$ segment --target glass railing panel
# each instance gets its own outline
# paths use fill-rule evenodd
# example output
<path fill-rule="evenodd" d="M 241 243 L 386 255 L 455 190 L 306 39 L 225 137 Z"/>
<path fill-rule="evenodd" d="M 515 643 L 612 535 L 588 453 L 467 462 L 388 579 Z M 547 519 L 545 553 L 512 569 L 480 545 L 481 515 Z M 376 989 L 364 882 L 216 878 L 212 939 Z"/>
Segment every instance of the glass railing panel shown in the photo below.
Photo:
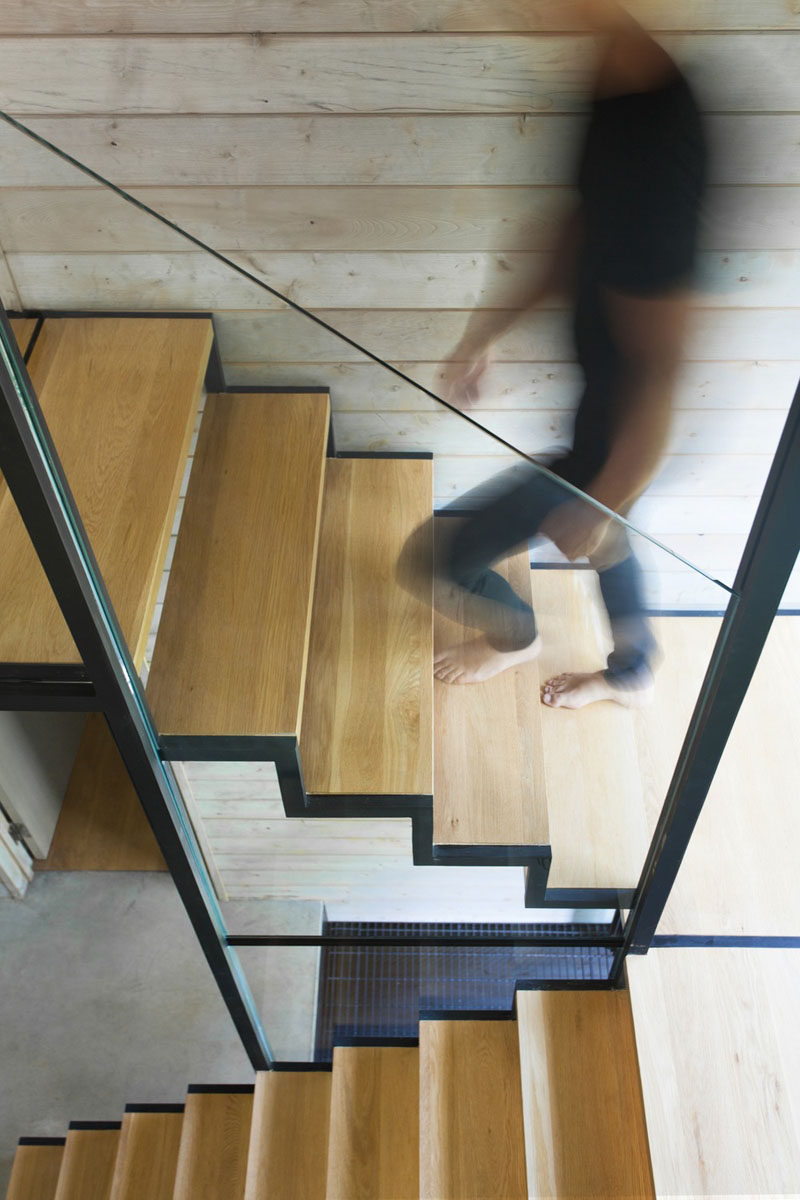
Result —
<path fill-rule="evenodd" d="M 689 397 L 703 387 L 699 361 L 714 348 L 701 318 L 676 405 L 673 441 L 652 487 L 626 519 L 596 508 L 573 487 L 542 468 L 568 446 L 580 377 L 571 359 L 569 321 L 563 303 L 509 327 L 498 341 L 481 402 L 461 416 L 437 400 L 449 397 L 447 365 L 473 309 L 444 307 L 441 277 L 418 279 L 419 256 L 397 261 L 396 308 L 379 308 L 367 257 L 349 253 L 344 277 L 330 273 L 335 258 L 322 248 L 300 259 L 282 245 L 278 223 L 254 222 L 249 205 L 279 199 L 226 191 L 224 205 L 193 212 L 164 188 L 132 187 L 138 201 L 166 214 L 170 226 L 6 126 L 2 137 L 18 145 L 24 186 L 52 184 L 31 209 L 5 196 L 7 257 L 25 309 L 213 313 L 225 388 L 330 389 L 337 452 L 433 454 L 435 508 L 453 508 L 462 516 L 495 499 L 511 477 L 516 485 L 533 482 L 551 496 L 550 508 L 583 521 L 592 510 L 618 547 L 629 542 L 641 563 L 639 612 L 651 625 L 655 691 L 645 709 L 603 701 L 577 711 L 546 711 L 563 705 L 533 705 L 546 780 L 553 903 L 613 906 L 636 885 L 652 830 L 709 660 L 716 623 L 728 603 L 731 572 L 769 453 L 778 418 L 765 416 L 745 497 L 727 498 L 733 483 L 710 472 L 717 525 L 703 527 L 691 498 L 673 501 L 668 483 L 683 472 L 702 498 L 705 478 L 698 463 L 682 460 L 696 433 Z M 251 813 L 206 763 L 202 802 L 188 808 L 218 897 L 332 904 L 336 871 L 364 881 L 362 896 L 393 920 L 525 920 L 523 867 L 412 867 L 410 818 L 370 818 L 374 833 L 360 832 L 361 863 L 323 869 L 318 880 L 304 878 L 299 849 L 286 841 L 289 825 L 313 837 L 313 822 L 337 822 L 337 817 L 286 818 L 275 776 Z M 563 526 L 530 526 L 533 600 L 542 635 L 538 686 L 565 672 L 602 672 L 611 649 L 608 621 L 595 572 Z M 405 905 L 402 882 L 386 866 L 401 860 L 409 874 L 441 877 L 432 913 Z M 500 272 L 482 282 L 483 262 L 463 295 L 494 313 Z M 458 871 L 470 872 L 471 907 L 465 910 L 456 880 Z M 706 537 L 725 539 L 725 554 L 707 553 Z M 499 896 L 496 910 L 482 883 L 490 876 Z M 715 390 L 704 411 L 722 415 Z"/>

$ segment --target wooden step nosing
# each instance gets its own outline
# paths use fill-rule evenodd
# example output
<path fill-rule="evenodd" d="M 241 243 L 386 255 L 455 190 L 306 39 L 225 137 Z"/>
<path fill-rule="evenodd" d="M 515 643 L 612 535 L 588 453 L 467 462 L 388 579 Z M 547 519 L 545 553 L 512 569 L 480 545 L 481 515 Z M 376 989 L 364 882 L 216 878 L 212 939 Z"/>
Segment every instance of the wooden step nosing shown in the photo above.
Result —
<path fill-rule="evenodd" d="M 66 1143 L 66 1137 L 61 1136 L 57 1137 L 39 1136 L 23 1136 L 18 1139 L 18 1146 L 64 1146 Z"/>
<path fill-rule="evenodd" d="M 122 1121 L 85 1121 L 78 1120 L 69 1122 L 68 1129 L 70 1132 L 75 1131 L 120 1131 L 122 1127 Z"/>
<path fill-rule="evenodd" d="M 255 1084 L 190 1084 L 187 1088 L 187 1094 L 254 1094 L 255 1088 Z"/>
<path fill-rule="evenodd" d="M 185 1112 L 185 1103 L 132 1103 L 125 1105 L 125 1113 L 135 1114 L 139 1113 L 168 1114 L 181 1114 Z"/>

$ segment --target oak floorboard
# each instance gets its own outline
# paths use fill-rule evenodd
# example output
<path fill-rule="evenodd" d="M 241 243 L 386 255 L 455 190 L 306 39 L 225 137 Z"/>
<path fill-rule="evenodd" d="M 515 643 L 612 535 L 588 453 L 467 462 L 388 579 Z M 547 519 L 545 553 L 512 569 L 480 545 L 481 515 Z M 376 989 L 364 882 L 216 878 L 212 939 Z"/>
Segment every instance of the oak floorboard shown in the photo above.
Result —
<path fill-rule="evenodd" d="M 396 580 L 396 566 L 406 539 L 432 512 L 432 462 L 418 459 L 338 459 L 328 463 L 300 754 L 309 793 L 432 794 L 432 613 L 430 602 L 409 593 Z"/>
<path fill-rule="evenodd" d="M 133 660 L 140 664 L 148 635 L 198 404 L 212 336 L 211 321 L 107 317 L 46 319 L 27 367 Z M 78 662 L 78 653 L 10 494 L 0 495 L 0 537 L 6 566 L 0 584 L 0 662 Z M 80 403 L 76 420 L 76 396 Z"/>
<path fill-rule="evenodd" d="M 11 1175 L 5 1200 L 54 1200 L 65 1147 L 61 1145 L 19 1145 L 14 1156 Z"/>
<path fill-rule="evenodd" d="M 244 1200 L 253 1100 L 252 1092 L 189 1092 L 186 1101 L 175 1182 L 174 1200 Z"/>
<path fill-rule="evenodd" d="M 333 1077 L 326 1200 L 416 1200 L 419 1196 L 419 1050 L 413 1047 L 335 1047 L 333 1057 Z"/>
<path fill-rule="evenodd" d="M 108 1200 L 120 1138 L 120 1129 L 71 1129 L 67 1136 L 55 1200 Z"/>
<path fill-rule="evenodd" d="M 123 1121 L 120 1141 L 109 1200 L 172 1200 L 182 1130 L 183 1116 L 181 1112 L 126 1112 Z"/>
<path fill-rule="evenodd" d="M 655 1198 L 629 994 L 625 992 L 526 991 L 517 993 L 517 1017 L 519 1033 L 529 1195 L 546 1200 L 620 1200 L 623 1196 L 643 1200 Z"/>
<path fill-rule="evenodd" d="M 161 734 L 256 735 L 299 734 L 328 431 L 329 403 L 327 394 L 208 396 L 146 691 Z"/>
<path fill-rule="evenodd" d="M 653 949 L 645 957 L 629 956 L 627 967 L 656 1192 L 659 1197 L 796 1196 L 800 1193 L 800 1040 L 797 1036 L 797 1014 L 800 998 L 797 950 L 705 948 Z"/>
<path fill-rule="evenodd" d="M 520 1064 L 517 1028 L 515 1021 L 458 1021 L 420 1021 L 420 1196 L 425 1200 L 522 1200 L 527 1197 Z"/>
<path fill-rule="evenodd" d="M 275 1196 L 285 1200 L 325 1200 L 331 1093 L 331 1074 L 327 1072 L 270 1072 L 257 1074 L 247 1172 L 245 1200 L 271 1200 Z"/>
<path fill-rule="evenodd" d="M 434 680 L 435 771 L 434 776 L 434 843 L 450 845 L 548 845 L 549 839 L 545 766 L 542 741 L 539 666 L 536 660 L 506 671 L 478 685 L 453 685 Z M 439 583 L 434 627 L 436 653 L 477 636 L 476 632 L 459 624 L 465 606 L 458 595 Z M 494 568 L 530 603 L 530 573 L 527 546 Z"/>

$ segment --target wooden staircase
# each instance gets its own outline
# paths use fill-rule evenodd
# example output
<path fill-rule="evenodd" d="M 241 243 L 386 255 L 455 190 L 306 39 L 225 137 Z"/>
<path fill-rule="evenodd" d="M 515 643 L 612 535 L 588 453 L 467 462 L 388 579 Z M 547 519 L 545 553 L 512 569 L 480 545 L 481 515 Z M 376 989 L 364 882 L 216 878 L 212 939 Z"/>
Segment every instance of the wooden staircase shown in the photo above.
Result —
<path fill-rule="evenodd" d="M 432 462 L 426 455 L 330 457 L 330 398 L 321 390 L 285 394 L 242 390 L 210 395 L 198 420 L 212 331 L 208 319 L 99 317 L 44 321 L 28 366 L 137 667 L 142 666 L 157 599 L 164 599 L 146 691 L 168 757 L 181 763 L 182 781 L 202 762 L 274 763 L 285 816 L 310 819 L 411 821 L 414 864 L 526 867 L 525 903 L 531 907 L 617 904 L 638 875 L 653 824 L 642 800 L 641 718 L 603 706 L 582 714 L 550 713 L 539 704 L 539 681 L 553 670 L 598 664 L 606 649 L 585 573 L 530 571 L 524 548 L 501 566 L 519 592 L 531 588 L 547 645 L 581 647 L 575 662 L 544 658 L 477 687 L 452 687 L 432 681 L 432 648 L 463 637 L 460 625 L 432 608 L 432 596 L 411 596 L 398 582 L 395 565 L 406 539 L 432 512 Z M 46 869 L 163 869 L 163 863 L 101 716 L 89 720 Z M 15 568 L 0 583 L 0 608 L 11 616 L 0 628 L 0 662 L 43 662 L 77 670 L 77 655 L 8 495 L 0 494 L 0 532 L 14 547 Z M 182 513 L 177 502 L 193 429 L 199 432 Z M 175 545 L 165 596 L 162 572 L 171 534 Z M 81 395 L 81 423 L 74 422 L 70 398 Z"/>
<path fill-rule="evenodd" d="M 315 1069 L 281 1069 L 257 1075 L 255 1087 L 191 1087 L 183 1111 L 176 1105 L 130 1107 L 121 1126 L 71 1128 L 63 1147 L 27 1140 L 19 1147 L 6 1200 L 321 1200 L 521 1200 L 525 1197 L 645 1198 L 654 1194 L 627 992 L 519 992 L 516 1012 L 503 1019 L 448 1019 L 440 1014 L 421 1021 L 419 1036 L 403 1045 L 337 1045 L 332 1064 Z"/>

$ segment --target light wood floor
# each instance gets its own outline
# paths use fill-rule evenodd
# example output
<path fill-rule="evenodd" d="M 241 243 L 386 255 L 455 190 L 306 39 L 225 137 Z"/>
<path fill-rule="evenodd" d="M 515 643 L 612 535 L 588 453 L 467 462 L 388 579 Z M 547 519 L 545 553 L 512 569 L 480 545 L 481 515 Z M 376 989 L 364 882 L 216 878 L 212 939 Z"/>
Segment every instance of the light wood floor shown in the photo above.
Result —
<path fill-rule="evenodd" d="M 800 1039 L 797 1034 L 797 1014 L 800 1003 L 800 975 L 797 969 L 797 950 L 685 949 L 653 949 L 645 958 L 628 958 L 628 971 L 656 1193 L 662 1197 L 797 1196 L 800 1192 Z"/>

